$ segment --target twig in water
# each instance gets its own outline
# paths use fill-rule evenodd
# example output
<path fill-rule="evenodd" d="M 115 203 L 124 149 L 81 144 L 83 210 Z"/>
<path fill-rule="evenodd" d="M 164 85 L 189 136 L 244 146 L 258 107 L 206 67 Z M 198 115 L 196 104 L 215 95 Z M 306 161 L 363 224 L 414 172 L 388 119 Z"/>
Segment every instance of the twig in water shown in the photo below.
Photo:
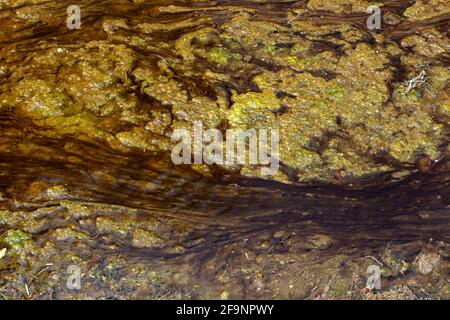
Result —
<path fill-rule="evenodd" d="M 383 263 L 379 260 L 373 256 L 366 256 L 361 259 L 364 259 L 368 258 L 372 259 L 376 262 L 382 267 L 383 267 Z"/>
<path fill-rule="evenodd" d="M 406 95 L 408 93 L 413 89 L 419 84 L 422 84 L 426 82 L 426 73 L 423 69 L 419 74 L 419 75 L 409 80 L 406 80 L 405 83 L 406 87 L 407 86 L 406 90 L 404 94 Z"/>

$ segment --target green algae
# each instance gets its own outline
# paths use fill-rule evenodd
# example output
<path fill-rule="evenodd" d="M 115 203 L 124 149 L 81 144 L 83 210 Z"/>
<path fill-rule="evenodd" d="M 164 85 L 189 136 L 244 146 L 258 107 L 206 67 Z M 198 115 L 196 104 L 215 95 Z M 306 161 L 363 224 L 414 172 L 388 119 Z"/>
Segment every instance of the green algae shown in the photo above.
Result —
<path fill-rule="evenodd" d="M 48 68 L 48 76 L 19 81 L 15 91 L 3 97 L 4 101 L 41 125 L 50 126 L 56 132 L 47 134 L 54 136 L 79 134 L 83 140 L 95 139 L 105 141 L 114 148 L 147 151 L 170 150 L 171 145 L 167 138 L 171 131 L 178 127 L 188 127 L 196 121 L 202 121 L 206 127 L 213 128 L 225 123 L 241 128 L 279 127 L 283 137 L 280 150 L 283 161 L 294 169 L 299 171 L 302 181 L 334 181 L 334 170 L 342 170 L 344 176 L 356 176 L 388 170 L 389 166 L 375 164 L 369 157 L 387 151 L 399 161 L 413 163 L 418 153 L 426 153 L 434 159 L 439 156 L 438 142 L 444 135 L 443 126 L 434 123 L 430 116 L 420 111 L 428 92 L 442 92 L 448 80 L 448 70 L 433 66 L 425 85 L 407 91 L 403 83 L 394 84 L 391 99 L 397 109 L 387 104 L 391 94 L 387 84 L 393 80 L 393 72 L 390 62 L 391 56 L 399 56 L 409 69 L 419 58 L 402 55 L 402 47 L 412 48 L 416 52 L 434 57 L 443 52 L 445 41 L 437 31 L 424 30 L 423 35 L 406 36 L 399 46 L 392 43 L 385 45 L 383 35 L 378 35 L 376 44 L 358 43 L 364 37 L 354 27 L 344 24 L 333 30 L 330 25 L 314 26 L 307 21 L 292 21 L 292 31 L 275 23 L 253 21 L 248 13 L 239 13 L 219 29 L 204 27 L 180 36 L 174 43 L 178 55 L 184 62 L 183 66 L 170 58 L 158 60 L 156 69 L 142 64 L 133 69 L 137 60 L 135 52 L 126 46 L 109 44 L 105 41 L 95 41 L 74 52 L 52 49 L 50 56 L 36 55 L 27 69 Z M 188 69 L 200 56 L 224 68 L 245 74 L 262 92 L 231 92 L 232 100 L 228 102 L 225 91 L 217 90 L 213 99 L 206 97 L 200 92 L 190 90 L 174 76 L 174 71 L 190 73 L 212 87 L 219 82 L 232 82 L 233 75 L 224 71 Z M 355 12 L 372 3 L 356 0 L 348 6 L 317 1 L 307 4 L 312 8 L 337 12 Z M 160 29 L 178 30 L 195 24 L 180 22 L 172 26 L 141 24 L 135 28 L 151 36 Z M 279 65 L 287 69 L 257 72 L 252 78 L 248 73 L 256 66 L 248 59 L 253 55 L 262 61 Z M 325 135 L 345 131 L 345 137 L 352 137 L 351 143 L 342 143 L 342 134 L 333 135 L 323 156 L 314 145 Z M 142 109 L 142 96 L 162 108 L 170 108 L 170 112 Z M 448 115 L 448 98 L 440 96 L 441 101 L 436 103 L 436 107 L 443 115 Z M 123 21 L 110 21 L 109 24 L 128 30 L 134 28 Z M 51 68 L 59 69 L 58 78 L 61 82 L 51 81 Z M 331 31 L 342 33 L 342 40 L 326 36 Z M 419 119 L 401 114 L 412 108 Z M 303 37 L 294 37 L 288 33 L 293 31 L 304 32 Z M 342 46 L 339 53 L 331 49 L 330 43 Z M 132 45 L 144 48 L 147 44 L 144 39 Z M 316 43 L 325 39 L 328 44 L 322 50 Z M 439 46 L 431 46 L 425 39 L 433 39 Z M 410 78 L 418 72 L 411 69 Z M 406 126 L 396 130 L 399 125 Z"/>
<path fill-rule="evenodd" d="M 265 46 L 265 50 L 270 54 L 274 54 L 278 52 L 281 49 L 276 46 L 276 45 L 273 44 L 269 44 Z"/>
<path fill-rule="evenodd" d="M 239 95 L 234 98 L 235 102 L 232 107 L 228 116 L 229 121 L 233 127 L 254 128 L 271 128 L 275 117 L 273 112 L 280 108 L 280 104 L 273 91 L 266 91 L 261 93 L 254 93 L 252 92 Z"/>
<path fill-rule="evenodd" d="M 315 10 L 327 10 L 338 13 L 351 12 L 366 12 L 368 7 L 372 5 L 376 5 L 381 6 L 381 3 L 373 1 L 359 0 L 339 0 L 335 1 L 313 0 L 308 1 L 308 8 Z"/>
<path fill-rule="evenodd" d="M 208 55 L 211 61 L 221 64 L 225 64 L 229 62 L 231 59 L 235 59 L 240 57 L 240 55 L 236 54 L 232 54 L 221 48 L 214 48 L 209 51 Z"/>
<path fill-rule="evenodd" d="M 450 8 L 448 7 L 448 3 L 444 0 L 429 0 L 431 1 L 418 0 L 411 6 L 407 8 L 403 14 L 404 16 L 409 18 L 414 21 L 415 20 L 423 20 L 432 18 L 441 15 L 445 14 L 450 12 Z"/>
<path fill-rule="evenodd" d="M 12 229 L 7 231 L 3 239 L 5 243 L 12 247 L 23 247 L 26 241 L 30 240 L 32 239 L 31 235 L 24 232 L 20 230 L 12 230 Z"/>

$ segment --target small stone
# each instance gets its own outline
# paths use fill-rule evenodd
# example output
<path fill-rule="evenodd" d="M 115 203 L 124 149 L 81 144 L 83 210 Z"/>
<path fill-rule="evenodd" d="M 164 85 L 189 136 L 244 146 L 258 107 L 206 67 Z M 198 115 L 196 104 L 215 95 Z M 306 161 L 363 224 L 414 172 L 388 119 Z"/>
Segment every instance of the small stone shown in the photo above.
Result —
<path fill-rule="evenodd" d="M 271 248 L 270 242 L 269 241 L 265 241 L 265 240 L 261 242 L 259 246 L 259 249 L 262 250 L 269 250 L 267 249 Z"/>
<path fill-rule="evenodd" d="M 307 238 L 307 243 L 305 244 L 305 248 L 314 249 L 318 249 L 323 250 L 327 249 L 332 246 L 333 240 L 329 237 L 325 235 L 321 234 L 318 234 Z"/>
<path fill-rule="evenodd" d="M 432 161 L 430 157 L 426 155 L 419 157 L 416 162 L 416 166 L 419 172 L 424 173 L 430 172 L 432 168 Z"/>
<path fill-rule="evenodd" d="M 439 263 L 440 261 L 440 257 L 437 253 L 433 252 L 421 252 L 417 257 L 414 263 L 420 273 L 426 275 L 431 273 Z"/>
<path fill-rule="evenodd" d="M 70 192 L 69 192 L 68 188 L 62 185 L 56 185 L 58 186 L 53 186 L 48 188 L 47 191 L 47 196 L 51 199 L 63 199 L 69 197 Z"/>
<path fill-rule="evenodd" d="M 419 212 L 419 217 L 424 220 L 426 220 L 430 218 L 430 214 L 426 212 L 421 212 L 420 214 Z"/>
<path fill-rule="evenodd" d="M 287 235 L 286 231 L 282 230 L 278 231 L 276 231 L 273 235 L 273 237 L 277 239 L 285 237 Z"/>
<path fill-rule="evenodd" d="M 5 257 L 7 249 L 5 248 L 4 248 L 0 250 L 0 259 L 3 259 Z"/>
<path fill-rule="evenodd" d="M 386 12 L 383 16 L 384 22 L 389 25 L 396 25 L 400 23 L 401 21 L 401 17 L 398 15 L 394 13 L 390 12 Z"/>
<path fill-rule="evenodd" d="M 135 247 L 140 248 L 153 247 L 157 247 L 159 248 L 164 246 L 164 241 L 157 236 L 151 232 L 141 229 L 137 229 L 133 232 L 132 245 Z"/>
<path fill-rule="evenodd" d="M 221 294 L 220 298 L 222 299 L 220 300 L 227 300 L 229 299 L 229 295 L 230 295 L 228 291 L 223 291 Z"/>
<path fill-rule="evenodd" d="M 254 281 L 254 285 L 257 292 L 258 291 L 263 290 L 261 289 L 265 286 L 264 285 L 263 281 L 259 279 L 255 279 Z"/>

